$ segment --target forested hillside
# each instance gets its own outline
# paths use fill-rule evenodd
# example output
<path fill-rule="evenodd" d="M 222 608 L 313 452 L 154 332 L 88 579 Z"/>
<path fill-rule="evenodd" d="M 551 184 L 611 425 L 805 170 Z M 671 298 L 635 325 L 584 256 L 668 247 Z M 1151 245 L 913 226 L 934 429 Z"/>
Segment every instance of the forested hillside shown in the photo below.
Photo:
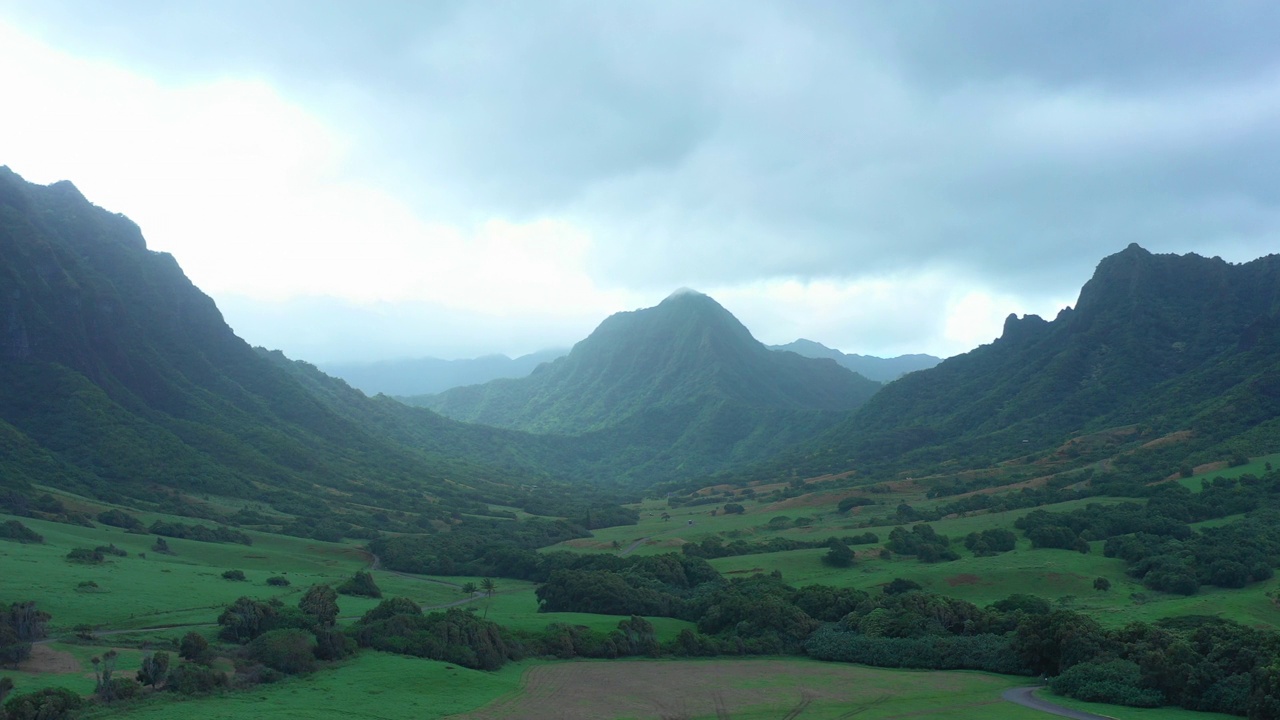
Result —
<path fill-rule="evenodd" d="M 1193 255 L 1154 255 L 1136 245 L 1101 261 L 1093 278 L 1082 288 L 1077 306 L 1048 321 L 1036 316 L 1009 317 L 999 340 L 892 383 L 825 436 L 761 472 L 789 468 L 813 474 L 856 467 L 922 468 L 945 460 L 976 466 L 1061 446 L 1074 435 L 1133 425 L 1145 442 L 1174 432 L 1192 463 L 1235 453 L 1258 454 L 1280 443 L 1280 256 L 1269 256 L 1239 265 Z"/>
<path fill-rule="evenodd" d="M 410 510 L 432 515 L 476 505 L 478 498 L 509 495 L 507 489 L 524 480 L 544 480 L 543 472 L 493 448 L 513 448 L 520 443 L 510 436 L 495 444 L 490 430 L 466 426 L 417 410 L 414 447 L 358 415 L 378 416 L 380 405 L 354 392 L 345 411 L 235 336 L 210 299 L 191 284 L 170 255 L 149 251 L 136 224 L 92 205 L 67 181 L 46 187 L 30 185 L 6 168 L 0 170 L 0 303 L 4 333 L 0 353 L 0 467 L 5 485 L 16 490 L 34 482 L 102 497 L 128 496 L 148 502 L 175 492 L 195 492 L 269 501 L 278 508 L 321 516 L 330 510 L 326 496 L 338 502 L 375 501 L 394 488 L 417 488 Z"/>

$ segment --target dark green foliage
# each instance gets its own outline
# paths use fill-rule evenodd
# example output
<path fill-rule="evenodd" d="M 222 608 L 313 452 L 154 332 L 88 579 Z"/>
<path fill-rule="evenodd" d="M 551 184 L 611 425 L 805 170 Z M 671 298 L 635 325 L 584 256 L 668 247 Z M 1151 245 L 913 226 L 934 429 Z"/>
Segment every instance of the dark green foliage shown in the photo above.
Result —
<path fill-rule="evenodd" d="M 149 533 L 168 537 L 193 540 L 203 542 L 230 542 L 248 545 L 252 545 L 252 538 L 244 533 L 221 525 L 211 528 L 203 525 L 166 522 L 157 520 L 149 528 Z"/>
<path fill-rule="evenodd" d="M 328 585 L 315 585 L 308 589 L 299 602 L 298 608 L 319 627 L 330 627 L 335 624 L 339 611 L 336 591 Z"/>
<path fill-rule="evenodd" d="M 91 564 L 99 564 L 105 561 L 105 557 L 103 553 L 97 550 L 86 548 L 74 548 L 66 554 L 66 559 L 72 562 Z"/>
<path fill-rule="evenodd" d="M 843 499 L 837 504 L 837 510 L 842 513 L 847 512 L 856 507 L 874 505 L 875 501 L 870 498 L 855 496 L 851 496 Z"/>
<path fill-rule="evenodd" d="M 83 701 L 77 693 L 61 687 L 50 687 L 34 692 L 12 697 L 5 704 L 5 720 L 63 720 L 73 717 L 76 711 L 82 707 Z"/>
<path fill-rule="evenodd" d="M 273 576 L 266 579 L 266 584 L 270 586 L 285 587 L 290 586 L 290 581 L 286 578 L 279 576 Z"/>
<path fill-rule="evenodd" d="M 119 548 L 112 543 L 108 545 L 95 547 L 95 551 L 103 555 L 109 555 L 117 557 L 128 557 L 128 552 L 120 548 Z"/>
<path fill-rule="evenodd" d="M 1139 707 L 1158 707 L 1164 703 L 1163 694 L 1156 690 L 1143 687 L 1142 669 L 1135 663 L 1127 660 L 1112 660 L 1103 662 L 1088 662 L 1075 665 L 1053 679 L 1050 686 L 1055 693 L 1087 701 Z"/>
<path fill-rule="evenodd" d="M 367 615 L 358 622 L 352 631 L 360 646 L 449 662 L 475 669 L 496 670 L 509 660 L 519 659 L 521 655 L 519 643 L 502 627 L 458 608 L 423 616 L 414 604 L 414 611 L 372 619 Z M 394 600 L 381 603 L 382 614 L 394 610 Z"/>
<path fill-rule="evenodd" d="M 725 514 L 741 514 L 745 513 L 745 508 L 741 504 L 735 503 L 728 503 L 723 506 L 723 510 Z"/>
<path fill-rule="evenodd" d="M 136 678 L 138 683 L 155 688 L 158 684 L 163 683 L 168 676 L 169 671 L 170 657 L 167 652 L 159 651 L 146 655 L 142 659 Z"/>
<path fill-rule="evenodd" d="M 914 555 L 922 562 L 937 562 L 958 560 L 959 556 L 949 548 L 950 539 L 945 536 L 937 534 L 929 524 L 920 523 L 914 526 L 908 531 L 901 527 L 896 527 L 890 533 L 886 549 L 901 555 Z"/>
<path fill-rule="evenodd" d="M 14 687 L 13 679 L 9 677 L 4 677 L 0 679 L 0 704 L 4 701 L 12 691 Z"/>
<path fill-rule="evenodd" d="M 317 627 L 314 632 L 316 643 L 314 654 L 317 659 L 327 661 L 339 660 L 356 652 L 357 648 L 355 640 L 336 628 L 330 627 Z"/>
<path fill-rule="evenodd" d="M 1003 635 L 987 634 L 968 636 L 937 636 L 902 638 L 869 636 L 828 626 L 817 631 L 807 640 L 804 647 L 806 654 L 820 660 L 860 663 L 882 667 L 932 669 L 943 670 L 969 669 L 1008 674 L 1031 674 L 1012 651 L 1009 638 Z"/>
<path fill-rule="evenodd" d="M 310 633 L 297 629 L 282 629 L 265 633 L 252 640 L 245 648 L 246 657 L 267 667 L 287 675 L 301 674 L 313 671 L 316 666 L 316 646 Z"/>
<path fill-rule="evenodd" d="M 922 590 L 922 586 L 917 582 L 901 578 L 896 578 L 882 587 L 882 592 L 887 595 L 896 595 L 909 592 Z"/>
<path fill-rule="evenodd" d="M 227 686 L 228 682 L 225 674 L 206 665 L 189 662 L 184 662 L 178 664 L 170 673 L 166 689 L 185 695 L 205 694 Z"/>
<path fill-rule="evenodd" d="M 602 633 L 583 626 L 574 626 L 563 623 L 551 623 L 542 632 L 522 634 L 521 640 L 531 654 L 568 659 L 579 657 L 610 659 L 635 656 L 656 657 L 661 653 L 653 626 L 644 618 L 633 616 L 620 622 L 615 630 L 608 633 Z"/>
<path fill-rule="evenodd" d="M 465 519 L 448 532 L 429 535 L 410 535 L 379 539 L 369 544 L 370 551 L 378 555 L 387 568 L 411 573 L 511 577 L 519 579 L 544 580 L 550 571 L 539 568 L 543 561 L 533 550 L 570 539 L 588 536 L 586 530 L 569 522 L 536 519 L 514 523 Z"/>
<path fill-rule="evenodd" d="M 397 597 L 382 602 L 363 616 L 359 622 L 364 625 L 370 625 L 379 621 L 388 619 L 397 615 L 422 615 L 421 607 L 415 602 L 407 598 Z"/>
<path fill-rule="evenodd" d="M 145 531 L 145 526 L 138 518 L 123 511 L 118 509 L 111 509 L 101 513 L 97 516 L 97 520 L 103 524 L 122 528 L 130 531 L 139 532 Z"/>
<path fill-rule="evenodd" d="M 992 604 L 992 608 L 1002 613 L 1020 613 L 1030 615 L 1047 615 L 1052 611 L 1052 605 L 1048 600 L 1033 595 L 1017 593 L 1009 596 Z"/>
<path fill-rule="evenodd" d="M 1110 580 L 1104 577 L 1097 577 L 1093 583 L 1093 588 L 1096 590 L 1105 592 L 1111 590 L 1111 584 Z"/>
<path fill-rule="evenodd" d="M 229 642 L 246 643 L 266 632 L 282 629 L 310 629 L 317 621 L 317 617 L 295 608 L 288 608 L 277 600 L 266 602 L 259 601 L 246 597 L 241 597 L 225 609 L 218 619 L 218 623 L 221 627 L 219 637 Z M 182 656 L 187 657 L 185 650 L 185 637 Z M 318 585 L 331 593 L 333 589 Z M 333 612 L 333 617 L 336 617 L 336 603 Z"/>
<path fill-rule="evenodd" d="M 207 664 L 211 659 L 208 640 L 199 633 L 192 631 L 185 634 L 179 644 L 179 654 L 183 659 L 200 664 Z"/>
<path fill-rule="evenodd" d="M 244 572 L 240 570 L 227 570 L 222 573 L 222 577 L 227 580 L 234 581 L 246 581 L 246 576 Z"/>
<path fill-rule="evenodd" d="M 837 540 L 833 540 L 829 545 L 829 550 L 822 558 L 823 563 L 832 567 L 847 568 L 854 564 L 855 556 L 854 552 L 845 544 Z"/>
<path fill-rule="evenodd" d="M 365 571 L 357 571 L 352 578 L 338 586 L 337 593 L 345 595 L 375 598 L 381 598 L 382 594 L 370 573 Z"/>
<path fill-rule="evenodd" d="M 169 554 L 172 552 L 167 541 L 162 537 L 157 537 L 152 547 L 152 551 L 158 553 Z"/>
<path fill-rule="evenodd" d="M 867 600 L 867 593 L 858 590 L 820 585 L 807 585 L 797 590 L 791 599 L 792 603 L 810 617 L 823 622 L 835 622 L 854 611 L 859 604 Z"/>
<path fill-rule="evenodd" d="M 21 543 L 32 543 L 36 544 L 43 543 L 43 537 L 26 526 L 19 521 L 14 520 L 10 520 L 0 524 L 0 539 L 15 541 Z"/>
<path fill-rule="evenodd" d="M 977 556 L 988 556 L 1013 550 L 1016 545 L 1016 535 L 1010 530 L 1001 528 L 986 530 L 969 534 L 964 541 L 965 546 Z"/>

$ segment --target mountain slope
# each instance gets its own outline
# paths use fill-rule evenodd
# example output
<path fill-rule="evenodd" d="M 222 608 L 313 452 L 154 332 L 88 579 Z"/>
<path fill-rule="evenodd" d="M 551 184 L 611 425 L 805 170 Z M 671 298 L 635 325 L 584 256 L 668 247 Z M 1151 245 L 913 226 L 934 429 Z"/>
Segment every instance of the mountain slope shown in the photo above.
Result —
<path fill-rule="evenodd" d="M 941 360 L 933 356 L 925 354 L 913 354 L 887 358 L 844 353 L 808 339 L 800 339 L 784 345 L 768 346 L 775 351 L 787 351 L 811 358 L 829 358 L 852 371 L 872 380 L 880 382 L 890 382 L 907 373 L 936 366 Z"/>
<path fill-rule="evenodd" d="M 567 350 L 551 349 L 512 358 L 502 355 L 493 355 L 470 359 L 448 360 L 433 358 L 423 358 L 362 363 L 326 363 L 320 367 L 326 373 L 340 378 L 368 395 L 385 394 L 393 396 L 409 396 L 439 393 L 455 387 L 480 384 L 496 379 L 526 377 L 540 364 L 552 361 L 566 354 Z"/>
<path fill-rule="evenodd" d="M 572 434 L 607 428 L 649 410 L 720 401 L 745 409 L 845 412 L 863 403 L 879 386 L 832 363 L 767 350 L 725 309 L 706 296 L 686 290 L 673 295 L 655 307 L 611 316 L 565 357 L 539 368 L 529 378 L 493 382 L 477 387 L 459 388 L 418 401 L 451 417 L 467 421 L 539 432 Z"/>
<path fill-rule="evenodd" d="M 411 447 L 341 412 L 234 335 L 210 299 L 191 284 L 170 255 L 148 251 L 139 229 L 129 220 L 91 205 L 69 182 L 44 187 L 28 184 L 6 168 L 0 168 L 0 431 L 0 446 L 20 452 L 23 460 L 4 454 L 5 477 L 58 485 L 104 497 L 124 495 L 151 499 L 174 490 L 259 499 L 323 512 L 329 501 L 376 503 L 391 487 L 420 489 L 404 509 L 438 514 L 467 503 L 465 493 L 502 493 L 507 481 L 542 476 L 528 466 L 496 468 L 481 460 L 492 452 Z M 489 433 L 433 416 L 430 420 L 459 446 L 486 446 Z"/>
<path fill-rule="evenodd" d="M 1273 449 L 1280 439 L 1280 256 L 1271 255 L 1239 266 L 1194 255 L 1154 255 L 1134 244 L 1125 250 L 1103 260 L 1081 292 L 1076 308 L 1063 310 L 1051 323 L 1035 316 L 1009 317 L 999 340 L 892 383 L 844 423 L 809 448 L 809 459 L 794 461 L 824 468 L 898 462 L 905 453 L 919 465 L 957 458 L 998 459 L 1060 444 L 1072 433 L 1140 423 L 1152 435 L 1191 429 L 1197 448 L 1225 444 L 1245 452 Z"/>

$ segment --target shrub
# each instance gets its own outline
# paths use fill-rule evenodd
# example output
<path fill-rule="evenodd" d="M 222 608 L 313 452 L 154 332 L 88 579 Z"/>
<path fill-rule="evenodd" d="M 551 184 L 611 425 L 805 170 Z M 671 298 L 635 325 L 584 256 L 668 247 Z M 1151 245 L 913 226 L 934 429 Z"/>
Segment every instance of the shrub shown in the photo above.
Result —
<path fill-rule="evenodd" d="M 124 550 L 117 547 L 113 544 L 110 544 L 106 546 L 99 546 L 95 548 L 95 551 L 104 555 L 111 555 L 119 557 L 127 557 L 128 553 Z"/>
<path fill-rule="evenodd" d="M 315 649 L 310 633 L 296 629 L 285 629 L 268 632 L 254 639 L 246 648 L 246 653 L 249 658 L 279 672 L 292 675 L 310 672 L 315 669 L 316 661 Z"/>
<path fill-rule="evenodd" d="M 1136 663 L 1125 660 L 1112 660 L 1105 662 L 1087 662 L 1074 665 L 1051 681 L 1050 686 L 1055 693 L 1090 702 L 1099 702 L 1137 707 L 1157 707 L 1163 704 L 1164 696 L 1159 690 L 1142 687 L 1142 671 Z"/>
<path fill-rule="evenodd" d="M 216 689 L 227 686 L 227 678 L 223 673 L 206 666 L 188 662 L 183 662 L 171 671 L 166 689 L 186 695 L 209 693 Z"/>
<path fill-rule="evenodd" d="M 51 687 L 11 698 L 5 704 L 5 720 L 60 720 L 71 717 L 83 704 L 81 697 L 76 693 L 61 687 Z"/>
<path fill-rule="evenodd" d="M 90 564 L 102 563 L 105 559 L 104 555 L 99 551 L 87 548 L 76 548 L 67 553 L 66 559 L 72 562 L 76 562 Z"/>
<path fill-rule="evenodd" d="M 136 517 L 117 509 L 112 509 L 100 513 L 97 517 L 98 521 L 106 525 L 122 528 L 128 531 L 140 532 L 144 530 L 144 524 Z"/>
<path fill-rule="evenodd" d="M 222 578 L 231 581 L 245 581 L 246 577 L 244 572 L 240 570 L 228 570 L 222 573 Z"/>
<path fill-rule="evenodd" d="M 290 581 L 286 578 L 279 576 L 271 576 L 266 581 L 266 585 L 281 587 L 286 587 L 290 585 Z"/>
<path fill-rule="evenodd" d="M 345 582 L 336 589 L 339 594 L 375 598 L 381 598 L 382 594 L 373 579 L 371 573 L 364 571 L 357 571 L 353 577 Z"/>
<path fill-rule="evenodd" d="M 0 525 L 0 539 L 4 539 L 22 543 L 27 543 L 36 544 L 43 543 L 43 537 L 20 522 L 15 520 L 9 520 Z"/>

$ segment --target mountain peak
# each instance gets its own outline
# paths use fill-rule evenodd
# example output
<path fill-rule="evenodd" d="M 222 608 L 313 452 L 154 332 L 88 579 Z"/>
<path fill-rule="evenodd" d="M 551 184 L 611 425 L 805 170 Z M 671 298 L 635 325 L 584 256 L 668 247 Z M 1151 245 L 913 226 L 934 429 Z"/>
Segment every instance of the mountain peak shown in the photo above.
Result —
<path fill-rule="evenodd" d="M 680 287 L 666 297 L 663 302 L 665 302 L 683 297 L 708 297 L 703 293 L 688 287 Z"/>

